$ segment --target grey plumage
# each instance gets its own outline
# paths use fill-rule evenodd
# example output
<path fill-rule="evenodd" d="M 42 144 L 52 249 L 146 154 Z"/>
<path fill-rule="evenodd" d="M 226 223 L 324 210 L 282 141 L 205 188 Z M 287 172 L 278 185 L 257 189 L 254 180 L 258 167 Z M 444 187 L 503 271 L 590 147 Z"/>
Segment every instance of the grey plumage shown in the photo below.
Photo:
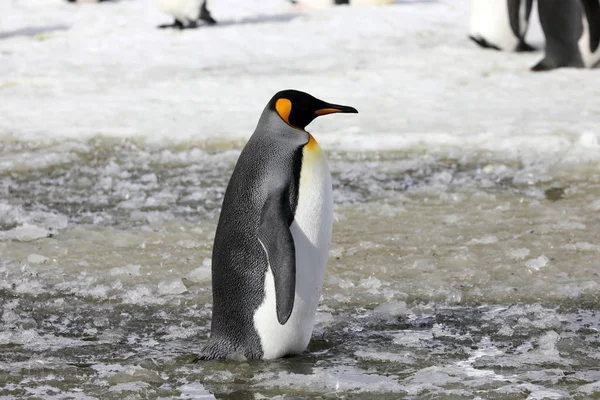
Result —
<path fill-rule="evenodd" d="M 263 357 L 260 340 L 253 326 L 253 313 L 263 301 L 264 282 L 267 265 L 266 256 L 258 240 L 261 213 L 272 192 L 280 193 L 281 209 L 287 208 L 289 214 L 285 216 L 290 224 L 297 203 L 298 189 L 303 147 L 308 141 L 309 135 L 288 125 L 267 105 L 261 116 L 256 130 L 241 153 L 227 188 L 217 229 L 213 252 L 213 313 L 211 335 L 208 343 L 202 351 L 199 359 L 203 360 L 227 357 L 231 354 L 241 354 L 250 359 Z M 282 238 L 284 245 L 286 241 L 288 247 L 290 238 Z M 243 184 L 256 181 L 257 185 Z M 273 235 L 273 240 L 277 240 L 277 235 Z M 262 223 L 270 223 L 263 219 Z"/>

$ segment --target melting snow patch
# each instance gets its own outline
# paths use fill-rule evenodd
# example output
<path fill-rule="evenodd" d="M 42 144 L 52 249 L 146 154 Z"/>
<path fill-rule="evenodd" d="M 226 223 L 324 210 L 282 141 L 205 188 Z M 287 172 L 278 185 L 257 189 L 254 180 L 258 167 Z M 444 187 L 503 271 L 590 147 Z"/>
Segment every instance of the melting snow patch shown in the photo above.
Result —
<path fill-rule="evenodd" d="M 129 391 L 133 392 L 137 392 L 141 390 L 150 386 L 148 383 L 142 382 L 131 382 L 127 383 L 124 383 L 115 385 L 110 387 L 109 390 L 111 392 L 129 392 Z"/>
<path fill-rule="evenodd" d="M 575 244 L 568 244 L 564 246 L 564 248 L 569 250 L 586 251 L 591 251 L 600 252 L 600 247 L 599 245 L 595 245 L 587 242 L 579 242 Z"/>
<path fill-rule="evenodd" d="M 422 347 L 422 342 L 433 339 L 433 335 L 431 331 L 419 331 L 405 330 L 400 333 L 394 335 L 393 343 L 398 345 L 410 347 Z"/>
<path fill-rule="evenodd" d="M 531 392 L 527 398 L 527 400 L 541 400 L 562 399 L 569 399 L 573 398 L 566 392 L 544 388 Z"/>
<path fill-rule="evenodd" d="M 395 378 L 384 376 L 371 374 L 367 374 L 362 370 L 350 367 L 341 367 L 334 370 L 332 369 L 325 370 L 321 368 L 315 368 L 313 375 L 294 374 L 286 372 L 276 373 L 269 372 L 257 375 L 255 378 L 258 382 L 255 386 L 276 387 L 288 388 L 293 387 L 302 387 L 316 392 L 327 391 L 343 392 L 350 391 L 358 393 L 395 392 L 405 392 L 404 387 L 399 384 Z"/>
<path fill-rule="evenodd" d="M 498 242 L 499 240 L 496 236 L 490 235 L 485 235 L 484 237 L 471 239 L 467 244 L 493 244 Z"/>
<path fill-rule="evenodd" d="M 371 351 L 356 351 L 355 354 L 359 358 L 367 360 L 382 361 L 398 363 L 405 364 L 413 364 L 416 358 L 415 355 L 410 352 L 393 353 L 383 352 L 379 350 L 373 350 Z"/>
<path fill-rule="evenodd" d="M 530 271 L 538 271 L 543 268 L 544 268 L 548 265 L 549 261 L 549 260 L 545 255 L 541 255 L 540 257 L 533 259 L 530 260 L 525 263 L 525 265 Z"/>
<path fill-rule="evenodd" d="M 129 264 L 126 266 L 122 267 L 118 267 L 112 268 L 109 272 L 111 276 L 126 275 L 139 276 L 140 274 L 140 265 L 135 265 Z"/>
<path fill-rule="evenodd" d="M 530 254 L 530 250 L 526 248 L 517 248 L 519 249 L 515 249 L 511 250 L 509 254 L 512 259 L 519 260 L 523 259 L 526 257 Z"/>
<path fill-rule="evenodd" d="M 163 295 L 168 294 L 181 294 L 187 292 L 187 289 L 181 279 L 177 279 L 170 281 L 163 281 L 158 284 L 158 290 L 159 294 Z"/>
<path fill-rule="evenodd" d="M 194 249 L 199 248 L 202 246 L 201 242 L 192 240 L 180 240 L 175 244 L 179 247 L 187 249 Z"/>
<path fill-rule="evenodd" d="M 392 301 L 380 305 L 375 308 L 373 312 L 376 314 L 382 314 L 386 316 L 396 317 L 397 316 L 402 316 L 406 315 L 407 311 L 407 306 L 406 302 L 400 301 Z"/>
<path fill-rule="evenodd" d="M 600 381 L 599 381 L 581 386 L 577 388 L 577 392 L 587 395 L 593 395 L 598 396 L 600 393 Z"/>
<path fill-rule="evenodd" d="M 190 271 L 186 277 L 190 281 L 199 283 L 202 282 L 206 282 L 211 280 L 211 261 L 208 257 L 203 260 L 202 266 Z"/>
<path fill-rule="evenodd" d="M 48 229 L 26 223 L 16 228 L 12 231 L 12 235 L 17 241 L 27 242 L 36 240 L 41 238 L 45 238 L 49 237 L 49 233 Z"/>
<path fill-rule="evenodd" d="M 45 264 L 49 262 L 49 258 L 41 255 L 35 254 L 30 254 L 27 258 L 27 262 L 30 264 Z"/>
<path fill-rule="evenodd" d="M 123 303 L 128 304 L 163 304 L 164 300 L 156 297 L 151 289 L 146 285 L 140 284 L 129 290 L 123 295 Z"/>
<path fill-rule="evenodd" d="M 216 399 L 201 383 L 196 382 L 190 383 L 179 387 L 178 390 L 182 393 L 180 398 L 185 399 L 210 400 L 214 400 Z"/>

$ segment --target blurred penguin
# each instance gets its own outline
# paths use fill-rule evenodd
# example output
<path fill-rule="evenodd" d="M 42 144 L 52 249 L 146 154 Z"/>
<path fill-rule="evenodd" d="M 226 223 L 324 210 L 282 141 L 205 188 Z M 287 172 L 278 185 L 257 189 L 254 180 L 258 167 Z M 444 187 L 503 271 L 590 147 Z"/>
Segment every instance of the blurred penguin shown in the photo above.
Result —
<path fill-rule="evenodd" d="M 290 0 L 292 4 L 306 6 L 309 8 L 325 8 L 334 5 L 340 5 L 363 6 L 377 6 L 393 4 L 397 0 Z"/>
<path fill-rule="evenodd" d="M 562 67 L 591 68 L 600 65 L 600 0 L 539 0 L 538 5 L 539 19 L 546 39 L 545 54 L 544 58 L 531 69 L 534 71 L 544 71 Z"/>
<path fill-rule="evenodd" d="M 391 4 L 395 3 L 395 0 L 351 0 L 350 3 L 353 6 L 382 6 Z"/>
<path fill-rule="evenodd" d="M 215 24 L 216 22 L 212 17 L 207 7 L 207 0 L 156 0 L 160 9 L 176 18 L 172 24 L 159 25 L 158 28 L 168 28 L 185 29 L 198 27 L 198 21 L 202 21 L 204 24 L 211 25 Z"/>
<path fill-rule="evenodd" d="M 469 38 L 482 47 L 505 51 L 531 51 L 536 49 L 524 42 L 524 38 L 526 33 L 533 0 L 470 0 L 470 19 Z"/>
<path fill-rule="evenodd" d="M 67 2 L 74 3 L 82 4 L 83 3 L 95 3 L 111 1 L 113 0 L 67 0 Z"/>

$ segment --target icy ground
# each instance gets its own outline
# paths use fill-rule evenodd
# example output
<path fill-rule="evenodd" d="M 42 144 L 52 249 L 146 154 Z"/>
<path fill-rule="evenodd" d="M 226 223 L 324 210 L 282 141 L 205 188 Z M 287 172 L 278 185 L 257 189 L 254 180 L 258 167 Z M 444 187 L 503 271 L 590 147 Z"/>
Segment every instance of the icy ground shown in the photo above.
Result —
<path fill-rule="evenodd" d="M 598 71 L 568 69 L 535 75 L 528 70 L 542 54 L 512 54 L 481 50 L 466 39 L 467 0 L 400 1 L 389 7 L 294 8 L 282 0 L 211 0 L 218 27 L 180 32 L 156 30 L 154 26 L 171 21 L 147 0 L 133 0 L 77 5 L 58 0 L 0 0 L 0 399 L 27 397 L 50 399 L 197 398 L 412 398 L 582 399 L 600 397 L 600 173 L 600 120 Z M 223 192 L 240 150 L 272 93 L 285 88 L 300 88 L 326 100 L 355 106 L 360 114 L 320 118 L 309 127 L 329 156 L 336 205 L 334 235 L 317 326 L 307 354 L 274 362 L 189 364 L 208 335 L 211 310 L 210 252 Z M 534 21 L 529 42 L 542 46 L 539 24 Z"/>

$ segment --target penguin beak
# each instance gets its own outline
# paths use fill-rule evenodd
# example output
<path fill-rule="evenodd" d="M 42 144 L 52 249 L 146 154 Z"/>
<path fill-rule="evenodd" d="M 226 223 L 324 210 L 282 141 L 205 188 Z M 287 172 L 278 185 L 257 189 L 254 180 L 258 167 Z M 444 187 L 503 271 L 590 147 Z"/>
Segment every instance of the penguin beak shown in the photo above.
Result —
<path fill-rule="evenodd" d="M 358 113 L 358 112 L 355 108 L 348 106 L 339 105 L 326 103 L 324 108 L 318 109 L 314 112 L 317 116 L 320 116 L 335 113 Z"/>

